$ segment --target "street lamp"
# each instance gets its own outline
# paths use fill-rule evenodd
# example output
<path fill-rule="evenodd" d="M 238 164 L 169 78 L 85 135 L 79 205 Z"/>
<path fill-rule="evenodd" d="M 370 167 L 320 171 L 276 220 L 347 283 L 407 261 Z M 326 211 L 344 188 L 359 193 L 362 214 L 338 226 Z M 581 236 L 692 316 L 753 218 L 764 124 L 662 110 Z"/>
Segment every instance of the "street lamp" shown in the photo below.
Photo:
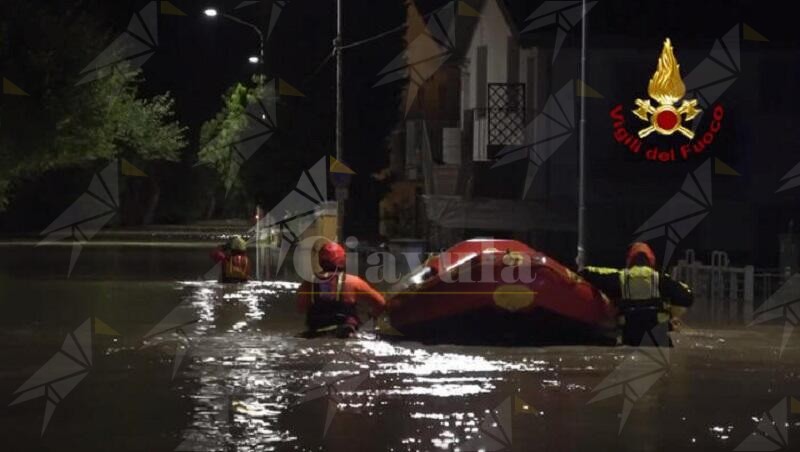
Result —
<path fill-rule="evenodd" d="M 234 16 L 224 13 L 220 14 L 216 8 L 208 8 L 204 10 L 204 14 L 208 17 L 215 18 L 219 15 L 232 21 L 248 27 L 256 32 L 259 38 L 259 56 L 252 56 L 248 58 L 249 62 L 254 64 L 263 63 L 264 59 L 264 47 L 265 43 L 263 34 L 259 28 L 259 27 L 252 23 L 240 19 Z"/>

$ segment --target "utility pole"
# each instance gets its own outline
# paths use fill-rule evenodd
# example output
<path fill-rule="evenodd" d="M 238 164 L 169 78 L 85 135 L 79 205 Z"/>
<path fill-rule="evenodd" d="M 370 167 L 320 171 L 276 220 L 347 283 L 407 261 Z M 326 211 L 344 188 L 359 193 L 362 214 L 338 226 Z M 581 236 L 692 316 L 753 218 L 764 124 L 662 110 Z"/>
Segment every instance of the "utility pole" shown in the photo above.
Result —
<path fill-rule="evenodd" d="M 337 66 L 336 71 L 336 159 L 343 162 L 343 71 L 342 38 L 342 0 L 337 0 L 337 34 L 334 43 L 334 48 L 336 55 L 336 62 Z M 343 225 L 344 227 L 345 201 L 347 194 L 347 187 L 340 187 L 336 186 L 337 217 L 336 240 L 340 242 L 344 241 Z"/>
<path fill-rule="evenodd" d="M 255 245 L 256 251 L 256 261 L 255 280 L 261 280 L 261 234 L 260 227 L 261 215 L 260 206 L 256 204 L 255 223 L 256 234 L 255 232 L 256 241 Z"/>
<path fill-rule="evenodd" d="M 586 0 L 582 0 L 581 39 L 580 74 L 581 79 L 580 106 L 579 139 L 578 178 L 578 204 L 577 247 L 576 266 L 579 271 L 583 269 L 586 263 L 586 250 L 585 246 L 586 238 L 586 216 L 585 193 L 585 179 L 586 175 L 585 162 L 585 128 L 586 124 L 585 107 L 585 99 L 584 87 L 586 83 L 586 54 L 587 32 Z"/>

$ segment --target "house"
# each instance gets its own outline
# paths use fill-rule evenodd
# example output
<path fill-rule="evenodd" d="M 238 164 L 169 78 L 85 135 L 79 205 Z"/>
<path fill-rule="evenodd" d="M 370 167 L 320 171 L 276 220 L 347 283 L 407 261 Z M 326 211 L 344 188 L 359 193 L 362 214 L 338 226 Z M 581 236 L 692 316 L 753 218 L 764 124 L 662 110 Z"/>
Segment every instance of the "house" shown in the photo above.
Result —
<path fill-rule="evenodd" d="M 574 251 L 574 197 L 566 185 L 574 185 L 574 179 L 543 177 L 540 185 L 525 198 L 523 188 L 527 167 L 526 158 L 507 167 L 491 168 L 500 149 L 525 142 L 525 126 L 544 103 L 544 93 L 550 90 L 548 77 L 552 51 L 524 42 L 503 0 L 481 0 L 470 2 L 451 2 L 424 20 L 413 1 L 408 3 L 407 62 L 412 75 L 401 106 L 403 118 L 392 136 L 390 166 L 387 176 L 391 181 L 391 190 L 381 203 L 381 234 L 390 237 L 427 237 L 431 249 L 440 249 L 463 239 L 476 236 L 506 237 L 532 242 L 544 235 L 550 243 L 563 242 L 565 253 Z M 563 164 L 574 174 L 574 161 L 554 163 Z"/>
<path fill-rule="evenodd" d="M 677 248 L 675 256 L 692 247 L 702 257 L 714 250 L 726 250 L 734 262 L 774 267 L 780 259 L 779 234 L 795 232 L 787 224 L 795 217 L 792 190 L 778 192 L 780 178 L 797 162 L 782 140 L 796 118 L 791 93 L 796 90 L 775 67 L 794 67 L 795 55 L 781 47 L 768 50 L 760 36 L 736 17 L 699 32 L 695 25 L 671 29 L 669 37 L 619 14 L 626 3 L 615 0 L 614 5 L 592 10 L 587 68 L 589 84 L 602 93 L 603 99 L 587 99 L 586 167 L 587 241 L 590 262 L 600 265 L 621 265 L 624 248 L 639 235 L 635 232 L 681 189 L 687 177 L 709 159 L 712 164 L 713 200 L 707 207 L 708 214 L 678 238 L 654 237 L 649 239 L 662 258 L 673 241 Z M 525 190 L 527 161 L 492 168 L 500 148 L 536 141 L 525 128 L 544 108 L 550 96 L 578 76 L 579 31 L 572 29 L 554 62 L 552 33 L 539 31 L 521 34 L 519 30 L 535 7 L 519 0 L 477 0 L 448 3 L 469 5 L 471 10 L 440 11 L 427 17 L 426 24 L 414 5 L 429 13 L 431 7 L 417 0 L 409 5 L 408 56 L 413 75 L 391 145 L 390 192 L 381 203 L 381 231 L 385 236 L 426 238 L 434 250 L 473 236 L 516 237 L 567 263 L 575 256 L 577 199 L 577 132 L 543 163 L 529 190 Z M 616 143 L 609 113 L 617 104 L 633 110 L 635 99 L 645 97 L 664 38 L 671 37 L 685 79 L 724 38 L 740 53 L 741 66 L 714 102 L 725 106 L 724 126 L 708 153 L 670 164 L 648 161 Z M 437 54 L 428 41 L 434 41 L 444 50 Z M 416 56 L 416 42 L 428 43 Z M 631 14 L 640 13 L 645 6 L 636 6 Z"/>

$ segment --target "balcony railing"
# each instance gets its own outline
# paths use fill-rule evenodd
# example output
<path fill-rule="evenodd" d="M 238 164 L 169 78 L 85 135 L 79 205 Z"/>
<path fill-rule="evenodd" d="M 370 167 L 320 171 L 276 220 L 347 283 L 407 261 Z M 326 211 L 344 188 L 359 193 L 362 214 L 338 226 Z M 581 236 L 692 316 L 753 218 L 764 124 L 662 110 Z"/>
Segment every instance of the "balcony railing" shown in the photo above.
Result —
<path fill-rule="evenodd" d="M 494 160 L 494 151 L 509 145 L 520 145 L 524 143 L 524 133 L 526 117 L 525 98 L 525 84 L 517 83 L 489 83 L 488 88 L 488 108 L 472 110 L 473 142 L 473 160 L 478 161 Z"/>

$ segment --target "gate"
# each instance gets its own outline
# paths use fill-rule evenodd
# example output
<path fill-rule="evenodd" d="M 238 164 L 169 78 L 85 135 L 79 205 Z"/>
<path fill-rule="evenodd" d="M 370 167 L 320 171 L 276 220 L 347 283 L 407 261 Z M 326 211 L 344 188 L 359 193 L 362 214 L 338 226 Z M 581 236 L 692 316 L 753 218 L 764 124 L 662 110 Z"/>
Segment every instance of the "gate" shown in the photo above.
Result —
<path fill-rule="evenodd" d="M 752 321 L 754 309 L 775 293 L 791 276 L 790 269 L 755 269 L 752 265 L 739 268 L 731 266 L 726 252 L 716 251 L 711 252 L 711 265 L 705 265 L 695 259 L 695 253 L 691 249 L 686 251 L 684 256 L 673 269 L 672 275 L 675 279 L 688 284 L 693 291 L 695 300 L 694 305 L 690 310 L 689 319 L 716 324 L 745 324 Z"/>
<path fill-rule="evenodd" d="M 712 251 L 711 256 L 711 265 L 705 265 L 695 259 L 694 250 L 687 250 L 684 257 L 673 269 L 672 276 L 677 280 L 688 284 L 694 293 L 694 303 L 690 311 L 689 318 L 693 320 L 715 324 L 734 323 L 747 323 L 752 319 L 755 295 L 754 289 L 755 273 L 753 265 L 740 268 L 729 266 L 730 262 L 726 253 L 721 251 Z"/>

